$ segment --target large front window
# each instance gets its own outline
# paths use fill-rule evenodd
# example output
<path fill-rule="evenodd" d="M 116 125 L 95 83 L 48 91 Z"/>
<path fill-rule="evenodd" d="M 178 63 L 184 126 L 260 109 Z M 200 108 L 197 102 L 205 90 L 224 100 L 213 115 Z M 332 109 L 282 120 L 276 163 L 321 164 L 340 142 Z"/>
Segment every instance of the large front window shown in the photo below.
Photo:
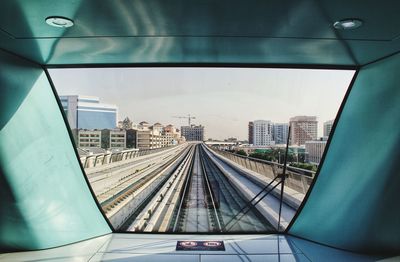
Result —
<path fill-rule="evenodd" d="M 282 231 L 288 226 L 304 198 L 320 165 L 339 108 L 354 72 L 343 70 L 272 69 L 264 68 L 183 68 L 100 68 L 78 69 L 51 69 L 50 73 L 63 104 L 67 120 L 75 141 L 80 160 L 97 199 L 110 222 L 118 231 L 147 232 L 186 232 L 245 233 Z"/>

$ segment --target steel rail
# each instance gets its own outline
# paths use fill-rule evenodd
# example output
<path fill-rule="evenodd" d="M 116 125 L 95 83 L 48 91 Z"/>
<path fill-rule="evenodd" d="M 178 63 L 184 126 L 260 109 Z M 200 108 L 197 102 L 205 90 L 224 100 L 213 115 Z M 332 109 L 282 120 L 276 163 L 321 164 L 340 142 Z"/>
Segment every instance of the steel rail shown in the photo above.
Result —
<path fill-rule="evenodd" d="M 182 158 L 177 162 L 176 167 L 169 177 L 163 184 L 162 186 L 151 199 L 147 205 L 142 210 L 135 220 L 128 228 L 134 227 L 136 229 L 133 231 L 154 231 L 158 229 L 158 225 L 162 219 L 161 215 L 167 206 L 166 199 L 170 199 L 173 195 L 174 189 L 178 186 L 179 182 L 184 174 L 186 166 L 190 163 L 192 154 L 191 153 L 194 148 L 190 147 Z M 151 215 L 147 218 L 145 214 L 150 212 Z M 159 202 L 159 198 L 157 196 L 161 197 Z"/>
<path fill-rule="evenodd" d="M 193 171 L 194 161 L 193 161 L 196 150 L 195 148 L 192 153 L 192 159 L 191 163 L 189 167 L 188 174 L 186 177 L 186 179 L 184 189 L 177 213 L 175 220 L 175 221 L 172 232 L 176 232 L 177 231 L 177 227 L 181 218 L 182 209 L 183 209 L 184 202 L 186 199 L 186 195 L 188 194 L 189 190 L 189 183 L 191 180 L 192 175 Z"/>
<path fill-rule="evenodd" d="M 153 178 L 159 175 L 180 157 L 184 152 L 185 151 L 182 151 L 166 163 L 159 167 L 153 171 L 148 175 L 132 183 L 122 190 L 118 192 L 106 200 L 101 203 L 101 206 L 106 213 L 108 211 L 107 210 L 111 209 L 136 191 Z"/>
<path fill-rule="evenodd" d="M 214 195 L 210 185 L 208 177 L 205 166 L 205 161 L 203 149 L 202 149 L 200 145 L 199 154 L 200 160 L 203 172 L 203 175 L 205 179 L 207 188 L 208 191 L 210 196 L 213 209 L 215 218 L 218 224 L 218 231 L 222 232 L 222 228 L 215 203 L 214 196 L 212 195 Z"/>

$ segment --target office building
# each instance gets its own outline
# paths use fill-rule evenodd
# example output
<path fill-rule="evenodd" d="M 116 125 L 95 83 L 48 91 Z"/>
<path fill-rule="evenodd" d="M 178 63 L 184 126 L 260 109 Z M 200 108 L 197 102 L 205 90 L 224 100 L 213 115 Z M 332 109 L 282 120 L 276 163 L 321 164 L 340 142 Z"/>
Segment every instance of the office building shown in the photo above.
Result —
<path fill-rule="evenodd" d="M 291 146 L 292 145 L 304 145 L 306 141 L 310 141 L 318 139 L 317 138 L 317 125 L 318 123 L 315 116 L 297 116 L 290 118 L 291 135 L 290 133 Z"/>
<path fill-rule="evenodd" d="M 253 145 L 256 146 L 268 146 L 276 144 L 273 140 L 272 131 L 273 133 L 273 126 L 270 120 L 257 120 L 253 122 L 253 137 L 254 141 Z"/>
<path fill-rule="evenodd" d="M 78 148 L 100 148 L 101 146 L 101 131 L 99 130 L 78 130 L 77 132 L 76 139 L 75 141 Z"/>
<path fill-rule="evenodd" d="M 249 145 L 254 144 L 254 136 L 253 138 L 254 132 L 254 124 L 251 120 L 248 124 L 248 143 L 251 144 Z"/>
<path fill-rule="evenodd" d="M 327 142 L 326 140 L 318 140 L 314 141 L 307 141 L 305 142 L 306 156 L 306 161 L 318 165 L 320 162 L 326 146 Z"/>
<path fill-rule="evenodd" d="M 126 148 L 138 148 L 137 145 L 137 130 L 135 129 L 127 129 L 126 132 Z"/>
<path fill-rule="evenodd" d="M 329 137 L 330 134 L 333 126 L 334 120 L 330 120 L 323 123 L 323 136 L 325 137 Z"/>
<path fill-rule="evenodd" d="M 189 126 L 182 126 L 181 129 L 181 135 L 185 137 L 186 141 L 204 141 L 204 135 L 205 131 L 204 130 L 204 126 L 200 125 L 199 126 L 193 125 Z"/>
<path fill-rule="evenodd" d="M 93 97 L 77 95 L 73 95 L 69 96 L 60 96 L 60 100 L 68 120 L 69 125 L 71 129 L 112 129 L 116 128 L 117 124 L 117 106 L 113 105 L 106 104 L 100 103 L 99 97 Z"/>
<path fill-rule="evenodd" d="M 288 123 L 274 123 L 273 126 L 273 139 L 275 142 L 275 144 L 286 144 L 288 135 L 289 125 Z"/>
<path fill-rule="evenodd" d="M 122 129 L 111 129 L 113 130 L 106 129 L 102 129 L 101 132 L 102 143 L 101 147 L 105 149 L 121 149 L 126 148 L 126 131 Z"/>

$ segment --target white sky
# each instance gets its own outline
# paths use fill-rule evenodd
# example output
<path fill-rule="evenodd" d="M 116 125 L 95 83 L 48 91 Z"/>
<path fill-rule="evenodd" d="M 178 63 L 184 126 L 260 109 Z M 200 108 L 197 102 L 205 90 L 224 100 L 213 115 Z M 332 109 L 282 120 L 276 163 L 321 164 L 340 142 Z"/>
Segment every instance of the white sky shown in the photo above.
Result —
<path fill-rule="evenodd" d="M 204 125 L 206 130 L 206 138 L 223 139 L 230 137 L 236 137 L 241 140 L 247 139 L 247 126 L 249 121 L 261 119 L 277 122 L 288 122 L 290 117 L 298 115 L 316 115 L 319 122 L 318 136 L 322 136 L 322 123 L 335 117 L 353 75 L 355 71 L 336 70 L 225 68 L 103 68 L 101 69 L 52 69 L 50 72 L 59 95 L 69 95 L 76 94 L 94 96 L 98 96 L 101 103 L 116 104 L 119 109 L 119 121 L 127 116 L 133 121 L 137 123 L 144 121 L 151 123 L 159 122 L 163 124 L 172 124 L 176 126 L 187 125 L 187 120 L 174 118 L 171 116 L 185 116 L 189 113 L 197 118 L 192 123 Z"/>

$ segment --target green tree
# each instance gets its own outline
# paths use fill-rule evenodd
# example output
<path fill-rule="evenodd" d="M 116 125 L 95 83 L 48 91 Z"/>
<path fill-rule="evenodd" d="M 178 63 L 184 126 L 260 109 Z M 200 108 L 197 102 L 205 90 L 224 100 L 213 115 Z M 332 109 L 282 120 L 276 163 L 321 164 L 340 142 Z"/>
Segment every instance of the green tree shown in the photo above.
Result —
<path fill-rule="evenodd" d="M 239 150 L 235 153 L 239 155 L 247 156 L 247 154 L 244 150 L 240 149 L 242 150 Z"/>

